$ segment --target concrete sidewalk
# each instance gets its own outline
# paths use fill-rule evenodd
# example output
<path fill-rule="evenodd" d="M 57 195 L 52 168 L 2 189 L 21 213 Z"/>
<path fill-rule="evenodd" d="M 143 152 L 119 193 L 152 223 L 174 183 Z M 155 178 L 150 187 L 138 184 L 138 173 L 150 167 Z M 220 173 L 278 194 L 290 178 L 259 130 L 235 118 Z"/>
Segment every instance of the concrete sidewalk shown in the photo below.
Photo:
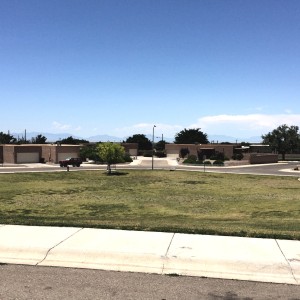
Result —
<path fill-rule="evenodd" d="M 300 284 L 300 241 L 232 237 L 170 233 L 112 230 L 81 228 L 46 227 L 6 225 L 0 225 L 0 263 L 83 268 L 123 271 L 141 272 L 163 274 L 173 274 L 195 276 L 280 283 L 293 284 Z"/>

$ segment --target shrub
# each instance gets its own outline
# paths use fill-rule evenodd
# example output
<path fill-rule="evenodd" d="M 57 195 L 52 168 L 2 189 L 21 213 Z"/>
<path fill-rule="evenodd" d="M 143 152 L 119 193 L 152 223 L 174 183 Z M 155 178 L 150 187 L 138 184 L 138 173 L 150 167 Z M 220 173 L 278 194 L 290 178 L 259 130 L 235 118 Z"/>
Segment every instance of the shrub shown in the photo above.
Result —
<path fill-rule="evenodd" d="M 213 166 L 214 165 L 224 166 L 224 162 L 221 160 L 216 160 L 213 162 Z"/>
<path fill-rule="evenodd" d="M 163 151 L 156 151 L 154 154 L 155 156 L 160 158 L 165 157 L 166 157 L 166 153 Z"/>
<path fill-rule="evenodd" d="M 152 150 L 145 150 L 143 154 L 144 157 L 152 157 Z"/>
<path fill-rule="evenodd" d="M 217 152 L 209 158 L 212 160 L 224 161 L 225 160 L 225 156 L 224 153 L 220 152 Z"/>
<path fill-rule="evenodd" d="M 244 156 L 242 155 L 244 154 L 239 153 L 235 153 L 232 157 L 233 160 L 242 160 Z"/>
<path fill-rule="evenodd" d="M 204 161 L 203 163 L 206 165 L 211 165 L 212 164 L 211 161 Z"/>
<path fill-rule="evenodd" d="M 183 161 L 183 163 L 187 163 L 194 164 L 197 162 L 197 156 L 193 155 L 189 155 L 188 158 Z"/>
<path fill-rule="evenodd" d="M 183 158 L 184 158 L 188 155 L 189 155 L 190 152 L 188 148 L 181 148 L 180 151 L 180 157 Z"/>
<path fill-rule="evenodd" d="M 132 162 L 133 161 L 129 153 L 125 153 L 124 157 L 123 157 L 125 162 Z"/>

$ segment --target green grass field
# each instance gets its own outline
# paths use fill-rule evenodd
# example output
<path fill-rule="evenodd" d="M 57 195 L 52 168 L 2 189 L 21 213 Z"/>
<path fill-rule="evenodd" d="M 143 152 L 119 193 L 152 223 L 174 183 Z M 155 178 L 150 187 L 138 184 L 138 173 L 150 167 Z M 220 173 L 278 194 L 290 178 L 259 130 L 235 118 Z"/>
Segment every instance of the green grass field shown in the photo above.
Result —
<path fill-rule="evenodd" d="M 200 172 L 129 170 L 118 175 L 108 176 L 102 171 L 63 172 L 47 173 L 0 174 L 0 224 L 11 224 L 88 227 L 145 230 L 211 234 L 300 239 L 300 182 L 294 177 L 282 177 L 204 173 Z"/>

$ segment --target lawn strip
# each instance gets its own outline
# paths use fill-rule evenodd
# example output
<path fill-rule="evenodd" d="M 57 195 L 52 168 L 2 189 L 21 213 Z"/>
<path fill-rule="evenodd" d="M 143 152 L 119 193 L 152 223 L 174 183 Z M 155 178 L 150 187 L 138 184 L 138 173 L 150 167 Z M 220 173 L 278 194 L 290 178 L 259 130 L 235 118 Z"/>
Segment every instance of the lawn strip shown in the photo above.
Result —
<path fill-rule="evenodd" d="M 103 171 L 97 172 L 93 171 L 17 174 L 0 174 L 0 224 L 14 224 L 56 226 L 66 226 L 144 230 L 192 233 L 284 238 L 291 239 L 300 239 L 300 186 L 299 181 L 292 177 L 281 177 L 193 172 L 176 171 L 172 172 L 161 170 L 130 170 L 123 176 L 109 176 Z"/>

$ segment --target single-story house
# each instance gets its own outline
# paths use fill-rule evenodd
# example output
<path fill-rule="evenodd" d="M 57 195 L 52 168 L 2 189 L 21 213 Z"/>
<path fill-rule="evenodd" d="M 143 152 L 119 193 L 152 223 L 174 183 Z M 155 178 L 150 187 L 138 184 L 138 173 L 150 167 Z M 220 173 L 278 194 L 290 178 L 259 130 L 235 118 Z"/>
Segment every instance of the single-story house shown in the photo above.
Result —
<path fill-rule="evenodd" d="M 48 144 L 27 144 L 19 145 L 9 144 L 0 145 L 0 160 L 4 163 L 18 164 L 25 163 L 32 163 L 49 162 L 58 163 L 59 160 L 62 160 L 68 157 L 79 157 L 79 151 L 82 146 L 78 145 L 70 145 Z"/>
<path fill-rule="evenodd" d="M 217 153 L 218 152 L 223 153 L 225 157 L 231 158 L 233 156 L 234 150 L 235 145 L 221 144 L 166 144 L 165 146 L 165 150 L 168 157 L 179 157 L 180 149 L 184 148 L 188 149 L 190 155 L 198 155 L 198 153 L 203 156 L 204 156 L 209 159 L 209 157 Z"/>
<path fill-rule="evenodd" d="M 35 163 L 48 162 L 57 163 L 61 160 L 71 157 L 77 158 L 80 154 L 80 148 L 84 147 L 81 145 L 74 145 L 62 144 L 56 143 L 58 144 L 24 144 L 20 145 L 10 144 L 0 144 L 0 163 L 20 164 L 25 163 Z M 128 153 L 132 156 L 137 156 L 138 150 L 138 143 L 121 143 L 127 153 Z"/>
<path fill-rule="evenodd" d="M 189 150 L 189 154 L 198 156 L 199 154 L 203 158 L 209 159 L 212 156 L 218 153 L 223 153 L 226 158 L 231 159 L 234 153 L 242 153 L 244 157 L 243 160 L 247 160 L 247 162 L 251 164 L 268 163 L 278 163 L 278 154 L 271 153 L 270 147 L 266 145 L 257 144 L 244 147 L 238 144 L 165 144 L 165 150 L 168 157 L 180 157 L 180 151 L 183 147 Z"/>

